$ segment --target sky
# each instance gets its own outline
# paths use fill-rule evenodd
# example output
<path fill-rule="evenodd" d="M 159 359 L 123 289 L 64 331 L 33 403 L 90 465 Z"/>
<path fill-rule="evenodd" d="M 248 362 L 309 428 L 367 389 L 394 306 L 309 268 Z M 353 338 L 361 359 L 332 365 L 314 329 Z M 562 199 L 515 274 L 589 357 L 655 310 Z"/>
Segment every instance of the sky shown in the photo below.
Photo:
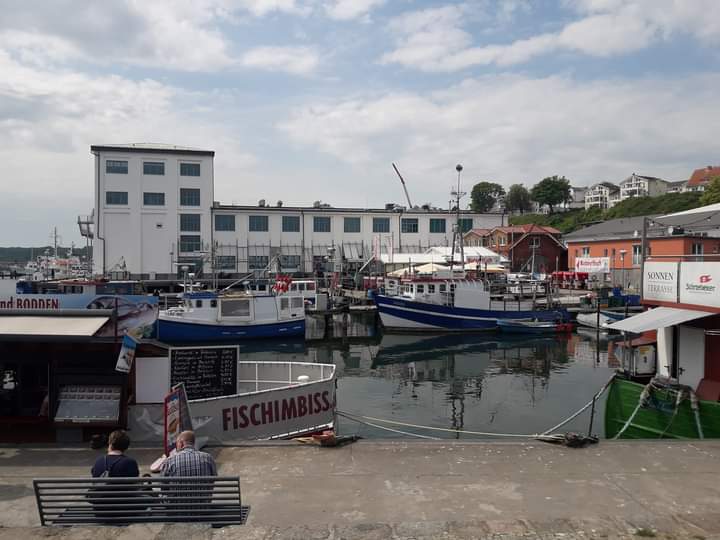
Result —
<path fill-rule="evenodd" d="M 55 225 L 65 243 L 81 242 L 76 225 L 77 215 L 90 213 L 93 202 L 93 162 L 89 145 L 137 142 L 166 143 L 215 150 L 215 198 L 225 204 L 256 204 L 259 199 L 306 206 L 319 199 L 334 206 L 378 207 L 388 202 L 404 203 L 404 195 L 390 163 L 395 162 L 405 178 L 413 203 L 447 207 L 456 164 L 461 163 L 464 189 L 482 180 L 530 186 L 548 175 L 564 175 L 579 187 L 601 181 L 618 182 L 633 173 L 685 181 L 695 168 L 720 163 L 720 0 L 478 0 L 460 1 L 400 0 L 53 0 L 0 0 L 0 246 L 46 244 Z"/>

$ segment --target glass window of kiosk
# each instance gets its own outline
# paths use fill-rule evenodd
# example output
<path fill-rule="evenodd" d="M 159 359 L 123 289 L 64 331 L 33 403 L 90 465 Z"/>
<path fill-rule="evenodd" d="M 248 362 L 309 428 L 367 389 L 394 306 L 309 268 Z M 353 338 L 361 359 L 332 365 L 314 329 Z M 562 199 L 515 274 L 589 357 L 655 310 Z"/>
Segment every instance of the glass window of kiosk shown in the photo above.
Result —
<path fill-rule="evenodd" d="M 20 359 L 2 358 L 0 362 L 0 417 L 31 417 L 48 416 L 48 365 L 46 361 L 34 361 L 24 358 Z"/>

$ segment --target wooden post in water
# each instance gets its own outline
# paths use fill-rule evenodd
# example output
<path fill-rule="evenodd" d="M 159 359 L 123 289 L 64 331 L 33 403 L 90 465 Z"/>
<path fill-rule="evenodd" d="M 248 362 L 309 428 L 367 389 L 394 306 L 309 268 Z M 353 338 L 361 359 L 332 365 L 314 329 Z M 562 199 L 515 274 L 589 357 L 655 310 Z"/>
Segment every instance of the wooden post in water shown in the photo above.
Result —
<path fill-rule="evenodd" d="M 521 309 L 521 301 L 523 297 L 523 289 L 522 282 L 518 282 L 519 287 L 518 302 L 518 311 L 522 310 Z"/>

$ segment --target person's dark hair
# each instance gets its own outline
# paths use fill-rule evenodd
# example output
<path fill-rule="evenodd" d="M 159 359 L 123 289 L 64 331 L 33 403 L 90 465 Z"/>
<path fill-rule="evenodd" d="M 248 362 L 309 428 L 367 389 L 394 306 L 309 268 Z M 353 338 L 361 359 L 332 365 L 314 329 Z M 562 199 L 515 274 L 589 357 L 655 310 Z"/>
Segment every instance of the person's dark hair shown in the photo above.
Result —
<path fill-rule="evenodd" d="M 127 450 L 130 445 L 130 439 L 127 433 L 123 430 L 114 430 L 110 435 L 108 441 L 108 445 L 114 450 L 118 450 L 123 452 Z"/>

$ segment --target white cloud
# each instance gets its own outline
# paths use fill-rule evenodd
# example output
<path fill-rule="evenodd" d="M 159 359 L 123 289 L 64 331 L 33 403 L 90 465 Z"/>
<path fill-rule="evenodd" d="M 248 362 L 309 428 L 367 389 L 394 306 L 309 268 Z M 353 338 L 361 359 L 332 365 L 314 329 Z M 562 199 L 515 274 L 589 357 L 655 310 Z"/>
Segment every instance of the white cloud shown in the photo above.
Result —
<path fill-rule="evenodd" d="M 328 15 L 331 19 L 342 20 L 350 20 L 367 15 L 371 10 L 385 3 L 385 0 L 331 0 L 325 4 L 325 8 Z"/>
<path fill-rule="evenodd" d="M 719 102 L 714 90 L 720 83 L 720 75 L 693 77 L 683 81 L 652 79 L 583 82 L 561 77 L 533 78 L 506 76 L 473 79 L 439 93 L 419 94 L 404 92 L 314 104 L 298 109 L 290 120 L 278 126 L 292 141 L 306 149 L 316 149 L 357 170 L 366 170 L 362 189 L 372 193 L 385 193 L 390 161 L 399 161 L 406 170 L 411 191 L 415 200 L 444 201 L 455 163 L 464 163 L 467 184 L 487 178 L 507 185 L 518 182 L 533 183 L 550 174 L 563 174 L 579 185 L 601 180 L 618 180 L 635 171 L 676 180 L 686 179 L 692 170 L 716 152 L 715 135 L 720 129 L 720 117 L 708 116 L 707 111 L 716 110 Z M 386 196 L 392 198 L 394 189 Z"/>
<path fill-rule="evenodd" d="M 690 35 L 707 45 L 720 44 L 720 3 L 716 0 L 695 0 L 689 3 L 673 0 L 566 0 L 565 5 L 576 11 L 581 18 L 569 23 L 558 31 L 539 34 L 507 44 L 492 44 L 472 47 L 472 36 L 467 30 L 466 19 L 462 16 L 467 7 L 463 5 L 428 9 L 401 15 L 389 24 L 390 33 L 399 34 L 395 49 L 381 57 L 381 63 L 395 63 L 426 71 L 454 71 L 478 65 L 509 65 L 523 63 L 537 56 L 561 50 L 574 51 L 595 56 L 608 56 L 640 50 L 656 42 L 680 34 Z"/>
<path fill-rule="evenodd" d="M 314 71 L 317 67 L 319 63 L 319 55 L 313 48 L 299 46 L 297 47 L 258 47 L 250 50 L 242 56 L 241 63 L 243 66 L 262 69 L 270 71 L 279 71 L 299 75 L 306 75 Z"/>

